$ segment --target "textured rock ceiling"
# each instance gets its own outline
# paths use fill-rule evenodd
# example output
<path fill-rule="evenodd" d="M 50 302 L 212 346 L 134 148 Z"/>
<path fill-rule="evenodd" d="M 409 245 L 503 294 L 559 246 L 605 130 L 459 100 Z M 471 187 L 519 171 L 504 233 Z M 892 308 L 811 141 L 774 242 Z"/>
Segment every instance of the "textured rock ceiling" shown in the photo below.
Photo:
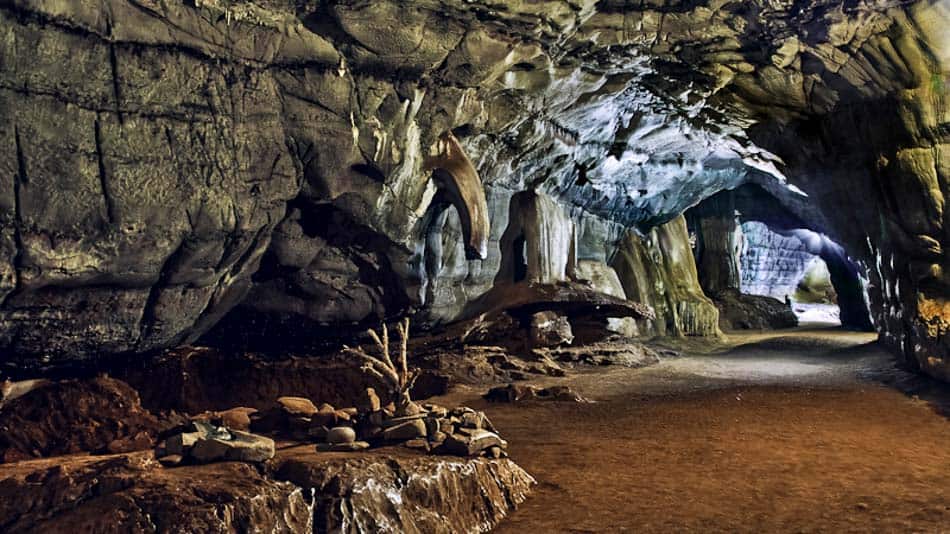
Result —
<path fill-rule="evenodd" d="M 339 325 L 422 308 L 439 320 L 452 319 L 494 284 L 505 252 L 499 248 L 517 192 L 534 190 L 559 200 L 577 226 L 578 259 L 609 261 L 626 226 L 646 231 L 717 191 L 754 180 L 838 240 L 874 268 L 881 322 L 897 346 L 906 332 L 931 341 L 942 315 L 920 323 L 885 312 L 895 307 L 916 318 L 918 288 L 931 288 L 931 312 L 943 303 L 943 191 L 948 174 L 947 35 L 950 13 L 944 1 L 523 1 L 336 1 L 16 0 L 0 4 L 0 175 L 7 177 L 0 192 L 0 342 L 28 360 L 42 354 L 66 359 L 104 353 L 140 352 L 193 340 L 242 301 L 249 310 Z M 469 212 L 482 204 L 465 195 L 484 187 L 486 218 Z M 478 171 L 440 175 L 431 164 L 440 158 L 447 166 Z M 907 267 L 886 267 L 893 254 L 914 257 Z M 465 153 L 446 159 L 453 138 Z"/>

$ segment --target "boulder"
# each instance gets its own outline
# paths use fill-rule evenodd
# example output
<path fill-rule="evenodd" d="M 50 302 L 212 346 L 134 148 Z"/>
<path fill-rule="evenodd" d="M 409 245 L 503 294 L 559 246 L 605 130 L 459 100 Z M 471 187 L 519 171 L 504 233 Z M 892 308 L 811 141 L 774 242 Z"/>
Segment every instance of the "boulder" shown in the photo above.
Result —
<path fill-rule="evenodd" d="M 200 437 L 189 452 L 188 458 L 197 463 L 208 463 L 220 461 L 262 462 L 273 458 L 276 452 L 275 443 L 272 439 L 262 436 L 240 431 L 233 431 L 231 438 L 227 440 L 215 437 Z"/>
<path fill-rule="evenodd" d="M 574 339 L 570 323 L 567 318 L 552 311 L 543 311 L 531 315 L 530 337 L 532 346 L 537 347 L 552 347 L 570 345 Z"/>
<path fill-rule="evenodd" d="M 277 399 L 277 405 L 286 413 L 290 415 L 309 417 L 318 412 L 317 408 L 310 399 L 299 397 L 285 396 Z"/>
<path fill-rule="evenodd" d="M 381 401 L 374 388 L 370 387 L 364 389 L 362 395 L 357 400 L 356 408 L 362 413 L 369 413 L 381 410 Z"/>
<path fill-rule="evenodd" d="M 487 430 L 473 430 L 469 434 L 457 433 L 448 435 L 443 443 L 442 448 L 446 453 L 459 456 L 475 456 L 492 447 L 507 448 L 507 443 L 495 433 Z"/>
<path fill-rule="evenodd" d="M 352 443 L 356 441 L 356 433 L 352 427 L 334 427 L 327 432 L 326 441 L 331 444 L 337 444 Z"/>
<path fill-rule="evenodd" d="M 164 464 L 197 463 L 209 463 L 223 461 L 261 462 L 274 457 L 276 450 L 274 441 L 266 437 L 237 430 L 233 430 L 199 421 L 194 421 L 180 427 L 157 446 L 155 450 L 155 457 Z M 177 459 L 164 460 L 170 456 L 182 457 Z"/>
<path fill-rule="evenodd" d="M 250 415 L 257 412 L 255 408 L 240 407 L 216 413 L 217 417 L 220 421 L 220 425 L 237 430 L 249 431 L 251 422 Z"/>
<path fill-rule="evenodd" d="M 454 420 L 459 422 L 464 427 L 479 429 L 486 429 L 494 432 L 495 428 L 484 412 L 474 410 L 467 407 L 457 407 L 450 412 L 450 417 Z"/>
<path fill-rule="evenodd" d="M 405 441 L 417 438 L 424 438 L 427 434 L 427 428 L 422 418 L 415 418 L 386 428 L 383 433 L 383 437 L 388 441 Z"/>
<path fill-rule="evenodd" d="M 783 302 L 771 297 L 765 296 L 744 294 L 735 289 L 727 289 L 717 293 L 712 297 L 720 313 L 719 317 L 721 328 L 728 331 L 745 330 L 762 330 L 792 328 L 798 326 L 798 318 L 790 306 Z"/>
<path fill-rule="evenodd" d="M 295 439 L 306 439 L 312 426 L 333 426 L 340 418 L 337 412 L 320 412 L 316 406 L 308 399 L 300 397 L 289 397 L 285 396 L 277 399 L 274 406 L 264 412 L 252 414 L 250 429 L 255 432 L 280 434 Z"/>
<path fill-rule="evenodd" d="M 173 455 L 185 456 L 203 435 L 201 432 L 183 432 L 166 439 L 161 447 L 163 453 L 157 456 Z"/>

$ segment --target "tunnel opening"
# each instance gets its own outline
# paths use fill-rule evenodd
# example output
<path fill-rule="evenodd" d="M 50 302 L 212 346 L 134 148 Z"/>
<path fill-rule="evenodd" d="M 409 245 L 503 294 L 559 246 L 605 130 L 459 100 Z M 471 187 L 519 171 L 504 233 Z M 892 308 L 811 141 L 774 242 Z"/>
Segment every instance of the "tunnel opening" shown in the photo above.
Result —
<path fill-rule="evenodd" d="M 793 309 L 799 317 L 800 324 L 814 324 L 834 326 L 841 326 L 840 310 L 837 294 L 831 281 L 828 266 L 819 256 L 811 260 L 796 287 L 796 292 L 792 295 Z"/>
<path fill-rule="evenodd" d="M 751 221 L 741 224 L 743 242 L 740 260 L 740 292 L 747 294 L 771 297 L 789 305 L 801 326 L 819 326 L 826 327 L 841 326 L 840 313 L 836 293 L 827 264 L 821 256 L 810 251 L 802 241 L 790 232 L 776 232 L 763 223 Z"/>
<path fill-rule="evenodd" d="M 864 268 L 850 258 L 844 248 L 825 233 L 824 216 L 801 195 L 777 194 L 755 183 L 748 183 L 734 189 L 722 191 L 706 199 L 686 213 L 691 235 L 696 237 L 693 249 L 699 270 L 699 278 L 704 290 L 719 306 L 724 329 L 786 328 L 799 325 L 824 326 L 841 326 L 852 330 L 869 331 L 873 329 L 866 294 Z"/>

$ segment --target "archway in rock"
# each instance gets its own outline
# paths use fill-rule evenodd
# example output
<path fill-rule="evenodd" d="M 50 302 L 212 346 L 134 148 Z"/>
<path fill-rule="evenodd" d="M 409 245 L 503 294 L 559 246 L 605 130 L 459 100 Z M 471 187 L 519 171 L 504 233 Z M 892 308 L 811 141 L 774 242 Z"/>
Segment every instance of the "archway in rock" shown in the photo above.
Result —
<path fill-rule="evenodd" d="M 688 212 L 692 233 L 697 236 L 695 249 L 700 280 L 709 295 L 739 309 L 747 307 L 743 303 L 766 310 L 775 317 L 774 325 L 791 326 L 794 322 L 784 308 L 793 309 L 785 303 L 790 302 L 809 262 L 817 257 L 828 267 L 829 277 L 835 291 L 840 320 L 843 326 L 860 330 L 872 330 L 865 283 L 868 278 L 866 270 L 849 257 L 843 248 L 821 232 L 827 231 L 827 218 L 806 198 L 786 191 L 778 196 L 755 182 L 713 195 Z M 741 294 L 766 296 L 771 300 L 742 299 Z"/>
<path fill-rule="evenodd" d="M 740 291 L 745 294 L 767 296 L 789 304 L 802 324 L 843 325 L 834 281 L 841 287 L 845 282 L 837 276 L 833 282 L 822 252 L 808 246 L 812 239 L 821 239 L 818 235 L 804 230 L 776 231 L 763 223 L 755 221 L 746 221 L 738 227 L 742 235 L 742 249 L 740 257 Z M 855 327 L 854 323 L 848 322 L 846 326 Z M 860 283 L 856 276 L 854 282 Z"/>
<path fill-rule="evenodd" d="M 433 200 L 425 215 L 420 222 L 422 229 L 422 259 L 423 267 L 421 275 L 422 296 L 420 305 L 432 311 L 433 315 L 440 315 L 439 306 L 443 303 L 454 303 L 465 298 L 457 293 L 462 290 L 461 282 L 467 275 L 468 254 L 463 231 L 463 222 L 456 207 L 447 196 L 440 191 Z"/>

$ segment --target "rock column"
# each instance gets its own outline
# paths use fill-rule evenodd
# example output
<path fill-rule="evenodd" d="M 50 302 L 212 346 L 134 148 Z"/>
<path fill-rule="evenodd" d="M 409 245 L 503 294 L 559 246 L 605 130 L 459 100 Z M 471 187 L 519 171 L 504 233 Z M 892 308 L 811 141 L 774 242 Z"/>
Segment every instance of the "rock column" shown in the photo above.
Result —
<path fill-rule="evenodd" d="M 700 284 L 707 295 L 715 295 L 727 289 L 739 289 L 741 280 L 740 273 L 740 258 L 742 246 L 742 235 L 735 213 L 735 201 L 731 192 L 725 191 L 712 197 L 696 208 L 695 215 L 696 243 L 696 257 Z"/>

